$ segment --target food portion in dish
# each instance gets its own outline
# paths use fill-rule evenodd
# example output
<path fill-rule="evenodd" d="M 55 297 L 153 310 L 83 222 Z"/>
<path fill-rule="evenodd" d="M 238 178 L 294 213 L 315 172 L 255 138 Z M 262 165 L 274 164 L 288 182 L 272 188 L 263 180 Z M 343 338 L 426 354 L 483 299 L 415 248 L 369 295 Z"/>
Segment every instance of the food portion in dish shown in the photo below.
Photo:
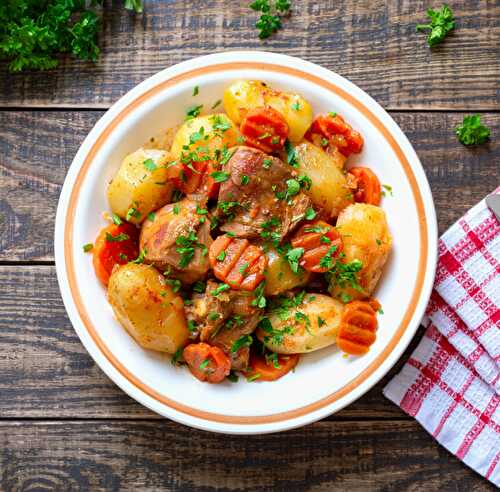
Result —
<path fill-rule="evenodd" d="M 201 105 L 189 110 L 185 122 L 151 139 L 146 145 L 125 157 L 107 190 L 112 222 L 100 232 L 92 249 L 95 274 L 107 288 L 108 298 L 117 319 L 141 347 L 171 354 L 174 364 L 185 364 L 198 380 L 213 383 L 236 379 L 239 372 L 250 381 L 274 381 L 296 368 L 300 355 L 335 344 L 345 353 L 357 356 L 365 354 L 376 339 L 378 302 L 372 297 L 391 249 L 392 241 L 384 211 L 380 208 L 381 190 L 378 178 L 369 167 L 349 166 L 349 156 L 363 151 L 363 137 L 341 116 L 332 112 L 314 116 L 310 104 L 300 95 L 276 90 L 261 81 L 240 80 L 230 85 L 223 94 L 224 112 L 201 115 Z"/>

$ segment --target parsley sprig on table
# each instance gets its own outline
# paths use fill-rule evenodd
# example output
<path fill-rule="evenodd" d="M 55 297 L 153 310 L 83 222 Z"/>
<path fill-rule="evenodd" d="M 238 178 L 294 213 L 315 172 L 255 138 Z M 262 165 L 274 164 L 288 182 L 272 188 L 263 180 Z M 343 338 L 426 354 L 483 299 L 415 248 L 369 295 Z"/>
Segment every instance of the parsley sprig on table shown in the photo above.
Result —
<path fill-rule="evenodd" d="M 427 40 L 429 45 L 431 48 L 442 41 L 450 31 L 454 29 L 455 25 L 452 10 L 445 3 L 440 10 L 427 9 L 427 14 L 430 19 L 429 24 L 420 24 L 416 26 L 417 32 L 428 30 L 430 30 Z"/>
<path fill-rule="evenodd" d="M 285 15 L 289 15 L 291 7 L 291 2 L 287 0 L 254 0 L 249 6 L 254 10 L 262 13 L 255 26 L 259 31 L 259 39 L 265 39 L 269 37 L 279 29 L 282 27 L 281 18 Z"/>
<path fill-rule="evenodd" d="M 484 143 L 490 136 L 490 129 L 481 123 L 481 119 L 479 113 L 474 115 L 464 116 L 463 123 L 455 128 L 455 132 L 460 142 L 465 145 L 476 145 Z"/>
<path fill-rule="evenodd" d="M 102 5 L 103 0 L 92 0 L 89 8 L 84 0 L 17 0 L 0 2 L 0 60 L 9 60 L 9 71 L 16 72 L 29 69 L 38 70 L 46 70 L 55 68 L 59 62 L 58 55 L 64 53 L 70 53 L 83 60 L 96 61 L 100 53 L 97 43 L 97 34 L 100 28 L 100 20 L 94 8 L 97 4 Z M 142 5 L 141 0 L 125 0 L 124 7 L 141 13 Z"/>

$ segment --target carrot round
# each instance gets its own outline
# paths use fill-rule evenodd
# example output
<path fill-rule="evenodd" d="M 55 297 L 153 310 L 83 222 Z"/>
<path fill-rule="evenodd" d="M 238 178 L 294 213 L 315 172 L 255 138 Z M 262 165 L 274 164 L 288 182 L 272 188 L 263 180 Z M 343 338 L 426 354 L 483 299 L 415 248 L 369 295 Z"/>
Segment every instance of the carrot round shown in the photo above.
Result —
<path fill-rule="evenodd" d="M 107 285 L 113 269 L 116 264 L 125 264 L 136 259 L 139 254 L 139 230 L 134 226 L 125 222 L 119 225 L 111 224 L 101 230 L 95 242 L 93 250 L 93 263 L 96 275 L 103 284 Z"/>
<path fill-rule="evenodd" d="M 209 251 L 209 261 L 214 273 L 215 277 L 231 286 L 232 288 L 249 291 L 253 291 L 264 279 L 264 272 L 267 265 L 267 258 L 261 248 L 255 245 L 251 245 L 247 239 L 234 238 L 226 235 L 221 235 L 211 245 Z"/>
<path fill-rule="evenodd" d="M 368 167 L 354 167 L 349 170 L 349 173 L 355 178 L 354 180 L 356 184 L 356 189 L 354 193 L 354 200 L 357 202 L 365 203 L 379 206 L 381 198 L 381 188 L 380 183 L 376 175 Z"/>
<path fill-rule="evenodd" d="M 299 360 L 299 354 L 277 355 L 277 360 L 270 358 L 268 359 L 263 355 L 251 353 L 249 361 L 249 365 L 246 374 L 247 378 L 257 381 L 274 381 L 282 377 L 292 370 L 297 364 Z"/>
<path fill-rule="evenodd" d="M 277 111 L 270 107 L 259 107 L 249 111 L 243 119 L 240 126 L 240 132 L 245 138 L 245 144 L 263 151 L 267 153 L 276 153 L 283 149 L 284 145 L 289 133 L 289 128 L 287 123 L 283 116 Z"/>
<path fill-rule="evenodd" d="M 371 345 L 375 342 L 376 338 L 377 321 L 375 308 L 380 305 L 372 301 L 354 301 L 347 304 L 342 315 L 339 330 L 336 341 L 338 347 L 343 351 L 352 355 L 361 355 L 367 353 Z"/>
<path fill-rule="evenodd" d="M 191 344 L 185 347 L 183 351 L 183 356 L 192 374 L 201 381 L 206 381 L 210 383 L 220 383 L 229 375 L 231 367 L 231 363 L 229 358 L 220 348 L 203 343 Z"/>
<path fill-rule="evenodd" d="M 299 263 L 305 270 L 317 273 L 322 273 L 327 271 L 331 268 L 330 261 L 321 261 L 327 254 L 332 259 L 338 256 L 342 250 L 343 246 L 342 238 L 333 226 L 323 221 L 317 221 L 313 223 L 306 224 L 300 228 L 291 240 L 292 248 L 303 248 L 304 252 L 300 259 Z"/>
<path fill-rule="evenodd" d="M 323 146 L 335 146 L 341 153 L 347 157 L 351 154 L 361 152 L 363 147 L 364 141 L 360 133 L 355 130 L 345 121 L 343 117 L 337 114 L 324 114 L 316 117 L 306 134 L 305 138 L 314 143 L 318 140 L 314 136 L 320 136 L 320 141 L 325 141 Z"/>

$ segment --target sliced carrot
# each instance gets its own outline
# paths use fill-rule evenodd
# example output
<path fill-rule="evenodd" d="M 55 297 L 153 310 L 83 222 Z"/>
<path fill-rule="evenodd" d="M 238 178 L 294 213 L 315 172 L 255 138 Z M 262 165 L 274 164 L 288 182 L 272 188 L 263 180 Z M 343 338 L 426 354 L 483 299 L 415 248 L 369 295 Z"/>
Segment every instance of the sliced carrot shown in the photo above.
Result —
<path fill-rule="evenodd" d="M 354 193 L 354 199 L 355 201 L 379 206 L 381 197 L 381 188 L 379 180 L 373 171 L 366 167 L 354 167 L 349 170 L 349 174 L 353 175 L 356 186 Z"/>
<path fill-rule="evenodd" d="M 255 108 L 249 111 L 243 119 L 240 126 L 240 132 L 245 138 L 245 144 L 263 151 L 267 153 L 276 153 L 283 149 L 284 145 L 289 133 L 289 128 L 287 122 L 279 112 L 268 106 Z"/>
<path fill-rule="evenodd" d="M 310 141 L 317 144 L 319 140 L 322 147 L 335 146 L 343 155 L 348 156 L 353 153 L 358 153 L 362 150 L 364 142 L 360 133 L 352 129 L 350 125 L 346 123 L 343 117 L 337 114 L 323 114 L 316 117 L 308 131 L 306 133 L 305 138 Z"/>
<path fill-rule="evenodd" d="M 282 377 L 292 370 L 297 364 L 300 358 L 299 354 L 279 355 L 277 357 L 277 368 L 275 365 L 275 360 L 267 359 L 264 355 L 251 353 L 249 361 L 249 366 L 246 373 L 247 378 L 256 381 L 274 381 Z"/>
<path fill-rule="evenodd" d="M 292 248 L 303 248 L 304 252 L 298 263 L 306 270 L 317 273 L 322 273 L 328 271 L 329 267 L 321 264 L 321 260 L 328 254 L 332 259 L 338 256 L 341 252 L 343 248 L 343 243 L 340 235 L 333 226 L 321 220 L 313 223 L 306 224 L 300 228 L 291 240 Z"/>
<path fill-rule="evenodd" d="M 251 244 L 245 239 L 235 238 L 224 235 L 218 237 L 211 245 L 209 251 L 209 261 L 214 273 L 215 277 L 233 287 L 231 288 L 252 291 L 257 287 L 264 278 L 264 272 L 267 265 L 267 258 L 261 248 Z"/>
<path fill-rule="evenodd" d="M 191 344 L 186 346 L 183 351 L 183 357 L 187 364 L 192 374 L 201 381 L 206 381 L 210 383 L 220 383 L 229 375 L 231 367 L 231 360 L 220 348 L 203 343 Z"/>
<path fill-rule="evenodd" d="M 361 355 L 368 352 L 371 345 L 375 342 L 376 338 L 377 321 L 375 307 L 380 304 L 374 304 L 373 301 L 354 301 L 347 304 L 342 314 L 339 331 L 337 337 L 336 342 L 339 348 L 348 354 L 357 355 Z"/>
<path fill-rule="evenodd" d="M 134 226 L 124 221 L 121 225 L 111 224 L 101 230 L 95 242 L 93 250 L 93 263 L 96 275 L 103 284 L 107 285 L 113 269 L 116 264 L 125 264 L 137 258 L 139 254 L 139 230 Z"/>

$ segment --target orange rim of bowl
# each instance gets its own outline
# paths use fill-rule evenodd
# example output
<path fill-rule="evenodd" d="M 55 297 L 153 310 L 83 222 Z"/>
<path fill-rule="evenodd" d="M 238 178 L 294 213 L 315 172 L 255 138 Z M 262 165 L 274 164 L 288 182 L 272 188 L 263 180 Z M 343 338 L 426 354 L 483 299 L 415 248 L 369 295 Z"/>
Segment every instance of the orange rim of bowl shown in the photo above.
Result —
<path fill-rule="evenodd" d="M 107 126 L 100 134 L 85 158 L 70 195 L 64 230 L 64 254 L 70 292 L 74 303 L 85 328 L 95 344 L 111 365 L 131 384 L 139 390 L 158 402 L 178 412 L 203 420 L 227 424 L 254 425 L 280 422 L 305 416 L 335 402 L 350 393 L 376 371 L 387 358 L 398 343 L 408 326 L 414 314 L 423 286 L 428 253 L 427 224 L 423 201 L 414 175 L 408 160 L 392 135 L 374 114 L 353 96 L 334 84 L 311 74 L 291 67 L 274 64 L 251 62 L 229 62 L 202 67 L 182 73 L 157 84 L 128 104 Z M 308 80 L 338 95 L 362 113 L 379 131 L 393 150 L 402 166 L 411 187 L 418 213 L 421 248 L 416 282 L 409 305 L 398 328 L 382 352 L 357 376 L 335 392 L 317 401 L 295 409 L 267 415 L 249 416 L 226 415 L 204 411 L 179 403 L 161 394 L 147 385 L 129 371 L 113 354 L 106 345 L 91 322 L 85 309 L 76 279 L 73 257 L 73 236 L 75 213 L 81 186 L 96 154 L 114 129 L 129 114 L 147 100 L 161 91 L 178 83 L 201 75 L 228 70 L 239 70 L 241 69 L 255 69 L 281 73 Z"/>

